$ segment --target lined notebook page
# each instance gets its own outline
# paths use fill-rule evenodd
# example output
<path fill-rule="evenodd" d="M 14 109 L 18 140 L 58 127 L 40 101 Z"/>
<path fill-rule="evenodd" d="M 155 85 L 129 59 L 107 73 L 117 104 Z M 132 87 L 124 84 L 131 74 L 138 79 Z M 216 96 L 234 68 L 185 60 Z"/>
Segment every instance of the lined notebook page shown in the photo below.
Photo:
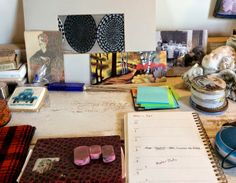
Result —
<path fill-rule="evenodd" d="M 128 159 L 127 163 L 128 183 L 157 183 L 161 182 L 166 183 L 211 183 L 218 182 L 213 169 L 199 132 L 191 112 L 144 112 L 140 113 L 129 113 L 126 120 L 125 125 L 126 138 L 127 158 Z"/>

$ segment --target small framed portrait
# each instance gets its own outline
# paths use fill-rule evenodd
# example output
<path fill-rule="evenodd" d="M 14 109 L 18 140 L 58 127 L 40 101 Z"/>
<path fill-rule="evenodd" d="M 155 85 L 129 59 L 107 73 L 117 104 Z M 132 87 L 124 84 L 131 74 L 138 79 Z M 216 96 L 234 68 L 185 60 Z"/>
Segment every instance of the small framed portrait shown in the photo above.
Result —
<path fill-rule="evenodd" d="M 217 0 L 214 11 L 214 15 L 215 17 L 224 18 L 236 18 L 236 0 Z"/>
<path fill-rule="evenodd" d="M 64 66 L 62 46 L 62 34 L 58 31 L 25 31 L 25 39 L 27 59 L 28 73 L 28 77 L 29 83 L 36 82 L 47 83 L 64 81 Z"/>

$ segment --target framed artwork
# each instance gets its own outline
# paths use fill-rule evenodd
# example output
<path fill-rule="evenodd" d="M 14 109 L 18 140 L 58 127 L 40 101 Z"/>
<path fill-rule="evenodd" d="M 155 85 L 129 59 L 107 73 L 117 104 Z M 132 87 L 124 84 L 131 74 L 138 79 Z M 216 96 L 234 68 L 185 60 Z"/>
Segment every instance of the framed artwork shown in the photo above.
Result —
<path fill-rule="evenodd" d="M 166 76 L 180 76 L 189 69 L 196 63 L 200 62 L 207 50 L 207 39 L 208 35 L 207 30 L 184 30 L 168 31 L 162 30 L 164 31 L 158 31 L 156 32 L 156 36 L 157 50 L 159 50 L 166 51 L 167 55 L 167 72 Z"/>
<path fill-rule="evenodd" d="M 164 51 L 157 52 L 153 51 L 148 52 L 130 52 L 108 53 L 98 53 L 90 55 L 91 69 L 91 84 L 101 84 L 105 85 L 112 84 L 127 84 L 132 83 L 136 84 L 143 83 L 152 83 L 165 81 L 166 69 L 166 52 Z"/>
<path fill-rule="evenodd" d="M 28 79 L 30 83 L 35 82 L 47 83 L 54 82 L 64 81 L 64 69 L 63 54 L 61 46 L 62 44 L 62 39 L 60 31 L 25 31 L 25 39 L 27 59 L 28 73 Z"/>
<path fill-rule="evenodd" d="M 214 15 L 215 17 L 224 18 L 236 18 L 236 0 L 217 0 L 214 11 Z"/>
<path fill-rule="evenodd" d="M 86 52 L 95 53 L 111 51 L 118 50 L 117 46 L 119 49 L 121 45 L 114 44 L 110 45 L 108 43 L 108 36 L 103 37 L 104 33 L 109 33 L 113 31 L 118 31 L 122 34 L 116 34 L 116 40 L 122 39 L 123 26 L 122 19 L 124 19 L 124 48 L 122 51 L 128 52 L 135 51 L 155 51 L 156 11 L 156 0 L 145 0 L 101 0 L 97 1 L 91 0 L 49 0 L 34 1 L 30 0 L 23 0 L 25 22 L 25 30 L 49 30 L 54 31 L 58 30 L 58 22 L 57 20 L 59 16 L 71 16 L 66 24 L 70 29 L 72 22 L 76 21 L 75 25 L 81 24 L 75 19 L 80 19 L 79 15 L 92 15 L 92 16 L 96 23 L 97 29 L 97 35 L 100 37 L 92 48 L 94 41 L 94 36 L 88 38 L 88 47 L 81 46 L 83 47 L 82 52 Z M 78 43 L 70 36 L 75 34 L 74 29 L 70 30 L 66 30 L 71 40 L 66 42 L 72 44 L 70 46 L 73 50 L 78 49 L 76 52 L 80 51 Z M 94 35 L 94 23 L 91 17 L 84 21 L 87 23 L 85 24 L 91 26 L 89 34 Z M 118 19 L 110 14 L 123 14 Z M 113 28 L 118 26 L 122 30 Z M 104 15 L 109 15 L 103 20 Z M 60 23 L 64 24 L 63 19 Z M 95 19 L 99 17 L 99 21 Z M 99 50 L 94 49 L 99 47 Z M 89 49 L 91 45 L 92 49 Z"/>
<path fill-rule="evenodd" d="M 69 16 L 62 15 L 58 16 L 58 25 L 59 29 L 62 33 L 63 37 L 63 48 L 66 53 L 87 53 L 110 52 L 121 52 L 125 50 L 124 19 L 124 14 L 97 14 L 95 15 L 67 15 Z"/>

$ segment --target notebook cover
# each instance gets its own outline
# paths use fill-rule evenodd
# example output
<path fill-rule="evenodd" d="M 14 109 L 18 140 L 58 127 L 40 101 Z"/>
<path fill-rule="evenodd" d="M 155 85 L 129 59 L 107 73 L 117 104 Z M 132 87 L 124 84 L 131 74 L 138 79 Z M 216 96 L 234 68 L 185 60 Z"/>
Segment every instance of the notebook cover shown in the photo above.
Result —
<path fill-rule="evenodd" d="M 159 110 L 168 109 L 172 109 L 179 108 L 179 105 L 175 96 L 173 93 L 173 92 L 169 87 L 169 89 L 173 95 L 174 101 L 176 104 L 176 106 L 172 107 L 170 107 L 172 106 L 163 108 L 153 106 L 145 107 L 139 104 L 138 105 L 136 101 L 137 97 L 137 89 L 135 88 L 133 88 L 130 90 L 133 102 L 133 104 L 135 111 L 139 111 L 154 110 Z"/>
<path fill-rule="evenodd" d="M 23 174 L 20 182 L 62 182 L 95 183 L 120 183 L 122 180 L 121 155 L 121 151 L 120 136 L 104 136 L 102 137 L 91 137 L 69 138 L 42 139 L 38 140 L 36 144 L 31 157 L 29 161 Z M 99 160 L 91 160 L 90 164 L 81 167 L 77 166 L 73 163 L 73 149 L 78 146 L 82 146 L 84 145 L 88 146 L 93 145 L 113 145 L 116 157 L 116 160 L 111 163 L 104 164 L 101 157 Z M 52 165 L 42 173 L 35 171 L 35 164 L 37 167 L 37 159 L 39 162 L 40 158 L 46 158 L 52 160 Z"/>

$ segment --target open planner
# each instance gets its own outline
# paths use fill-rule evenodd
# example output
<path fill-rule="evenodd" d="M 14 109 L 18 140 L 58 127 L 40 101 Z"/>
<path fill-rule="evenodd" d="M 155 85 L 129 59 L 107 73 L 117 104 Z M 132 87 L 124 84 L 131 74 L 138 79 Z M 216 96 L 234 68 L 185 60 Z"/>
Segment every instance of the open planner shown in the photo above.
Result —
<path fill-rule="evenodd" d="M 187 183 L 193 182 L 196 183 L 210 183 L 227 182 L 215 156 L 211 145 L 206 133 L 198 116 L 196 113 L 188 112 L 143 112 L 137 113 L 128 113 L 125 123 L 125 136 L 127 160 L 127 183 Z"/>

